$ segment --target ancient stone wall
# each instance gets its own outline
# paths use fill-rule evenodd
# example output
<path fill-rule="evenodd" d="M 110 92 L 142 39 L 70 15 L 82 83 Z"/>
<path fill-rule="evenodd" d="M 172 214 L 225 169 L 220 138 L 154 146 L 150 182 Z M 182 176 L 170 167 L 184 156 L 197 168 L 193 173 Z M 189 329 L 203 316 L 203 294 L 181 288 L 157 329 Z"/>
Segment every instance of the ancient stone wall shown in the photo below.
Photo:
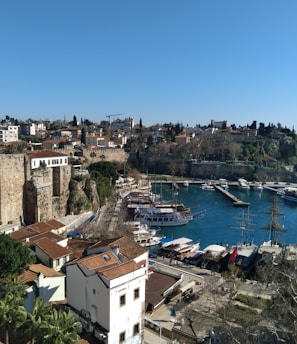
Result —
<path fill-rule="evenodd" d="M 71 166 L 63 166 L 61 167 L 49 168 L 51 167 L 37 169 L 31 171 L 31 179 L 26 182 L 26 206 L 25 217 L 26 223 L 32 223 L 40 221 L 46 221 L 50 219 L 65 216 L 67 213 L 67 204 L 69 192 L 68 189 L 71 176 Z"/>
<path fill-rule="evenodd" d="M 4 226 L 9 223 L 21 223 L 23 218 L 23 204 L 24 200 L 23 193 L 25 181 L 24 164 L 24 154 L 2 154 L 0 157 L 0 220 Z"/>

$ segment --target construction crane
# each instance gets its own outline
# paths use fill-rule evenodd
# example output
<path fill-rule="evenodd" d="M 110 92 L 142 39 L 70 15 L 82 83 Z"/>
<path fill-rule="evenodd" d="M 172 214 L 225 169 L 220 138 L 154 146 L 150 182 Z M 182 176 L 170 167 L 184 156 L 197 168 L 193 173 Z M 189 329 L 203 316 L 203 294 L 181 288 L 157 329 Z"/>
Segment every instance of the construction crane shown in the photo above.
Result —
<path fill-rule="evenodd" d="M 122 116 L 124 115 L 122 114 L 111 114 L 113 115 L 109 115 L 105 116 L 109 119 L 109 125 L 111 122 L 111 117 L 115 116 L 119 116 L 117 117 Z"/>

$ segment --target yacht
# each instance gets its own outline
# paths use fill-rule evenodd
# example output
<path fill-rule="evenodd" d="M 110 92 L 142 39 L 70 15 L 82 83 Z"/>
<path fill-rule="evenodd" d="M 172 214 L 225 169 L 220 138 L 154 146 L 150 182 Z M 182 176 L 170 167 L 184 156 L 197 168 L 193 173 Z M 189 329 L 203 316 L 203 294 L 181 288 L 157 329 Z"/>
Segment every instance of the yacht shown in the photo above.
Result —
<path fill-rule="evenodd" d="M 249 183 L 243 178 L 239 178 L 238 181 L 238 185 L 239 189 L 244 190 L 249 190 L 250 188 Z"/>
<path fill-rule="evenodd" d="M 220 178 L 219 181 L 219 186 L 226 190 L 230 187 L 229 186 L 228 183 L 226 179 Z"/>
<path fill-rule="evenodd" d="M 209 182 L 208 183 L 204 183 L 201 185 L 201 189 L 203 190 L 210 191 L 214 191 L 215 189 L 214 185 Z"/>
<path fill-rule="evenodd" d="M 150 225 L 148 226 L 163 227 L 178 226 L 185 225 L 194 218 L 193 216 L 186 214 L 178 212 L 175 208 L 160 208 L 152 207 L 145 209 L 138 209 L 135 214 L 134 219 L 135 221 L 139 221 L 140 223 Z"/>
<path fill-rule="evenodd" d="M 262 191 L 263 190 L 263 186 L 261 182 L 255 182 L 253 186 L 254 191 L 255 190 Z"/>

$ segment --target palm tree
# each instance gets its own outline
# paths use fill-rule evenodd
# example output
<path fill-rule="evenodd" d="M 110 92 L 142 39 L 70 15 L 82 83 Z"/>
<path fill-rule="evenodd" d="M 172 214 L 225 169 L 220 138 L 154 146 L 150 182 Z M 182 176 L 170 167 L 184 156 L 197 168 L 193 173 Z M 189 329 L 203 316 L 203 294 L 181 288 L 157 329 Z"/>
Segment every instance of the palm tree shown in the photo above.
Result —
<path fill-rule="evenodd" d="M 0 299 L 3 299 L 8 292 L 10 292 L 15 296 L 20 297 L 18 298 L 24 299 L 26 295 L 26 286 L 25 282 L 16 275 L 10 275 L 0 280 Z"/>
<path fill-rule="evenodd" d="M 0 300 L 0 325 L 4 331 L 5 337 L 5 343 L 8 344 L 9 342 L 9 336 L 10 332 L 16 333 L 16 330 L 26 321 L 27 313 L 25 309 L 22 305 L 23 299 L 17 296 L 10 292 L 8 292 L 3 299 Z"/>
<path fill-rule="evenodd" d="M 35 339 L 39 339 L 41 332 L 41 328 L 47 325 L 52 313 L 52 306 L 49 302 L 43 303 L 43 301 L 41 297 L 37 297 L 35 300 L 33 308 L 31 313 L 28 313 L 27 318 L 25 322 L 22 327 L 24 332 L 28 335 L 30 343 L 34 344 L 35 340 Z"/>
<path fill-rule="evenodd" d="M 42 329 L 43 335 L 43 339 L 42 343 L 47 344 L 72 344 L 77 343 L 80 338 L 77 333 L 81 331 L 82 327 L 81 323 L 76 321 L 73 314 L 69 308 L 64 311 L 58 311 L 53 308 L 51 317 L 48 319 L 48 323 Z"/>

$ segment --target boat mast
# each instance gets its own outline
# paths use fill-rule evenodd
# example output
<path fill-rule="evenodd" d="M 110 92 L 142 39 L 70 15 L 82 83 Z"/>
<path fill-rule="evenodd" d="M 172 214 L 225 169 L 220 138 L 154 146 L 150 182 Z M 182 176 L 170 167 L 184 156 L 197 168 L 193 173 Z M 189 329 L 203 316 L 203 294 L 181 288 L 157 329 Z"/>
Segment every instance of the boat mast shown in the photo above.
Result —
<path fill-rule="evenodd" d="M 277 243 L 279 233 L 283 232 L 287 232 L 286 231 L 283 224 L 282 226 L 279 222 L 278 219 L 280 216 L 284 217 L 284 214 L 280 212 L 278 205 L 278 202 L 277 195 L 274 195 L 272 201 L 272 205 L 270 211 L 271 212 L 266 212 L 271 215 L 271 217 L 267 227 L 263 227 L 262 229 L 270 231 L 270 235 L 271 245 Z"/>
<path fill-rule="evenodd" d="M 244 244 L 248 244 L 249 240 L 249 232 L 255 230 L 251 229 L 250 230 L 250 226 L 256 226 L 256 224 L 252 223 L 251 222 L 250 217 L 253 216 L 257 216 L 253 214 L 250 214 L 249 210 L 249 206 L 248 209 L 247 214 L 244 209 L 241 212 L 241 217 L 239 218 L 233 218 L 240 221 L 238 222 L 237 222 L 239 226 L 235 227 L 230 227 L 241 231 L 241 239 L 240 243 L 242 247 Z M 245 242 L 244 239 L 244 232 L 245 234 Z"/>

